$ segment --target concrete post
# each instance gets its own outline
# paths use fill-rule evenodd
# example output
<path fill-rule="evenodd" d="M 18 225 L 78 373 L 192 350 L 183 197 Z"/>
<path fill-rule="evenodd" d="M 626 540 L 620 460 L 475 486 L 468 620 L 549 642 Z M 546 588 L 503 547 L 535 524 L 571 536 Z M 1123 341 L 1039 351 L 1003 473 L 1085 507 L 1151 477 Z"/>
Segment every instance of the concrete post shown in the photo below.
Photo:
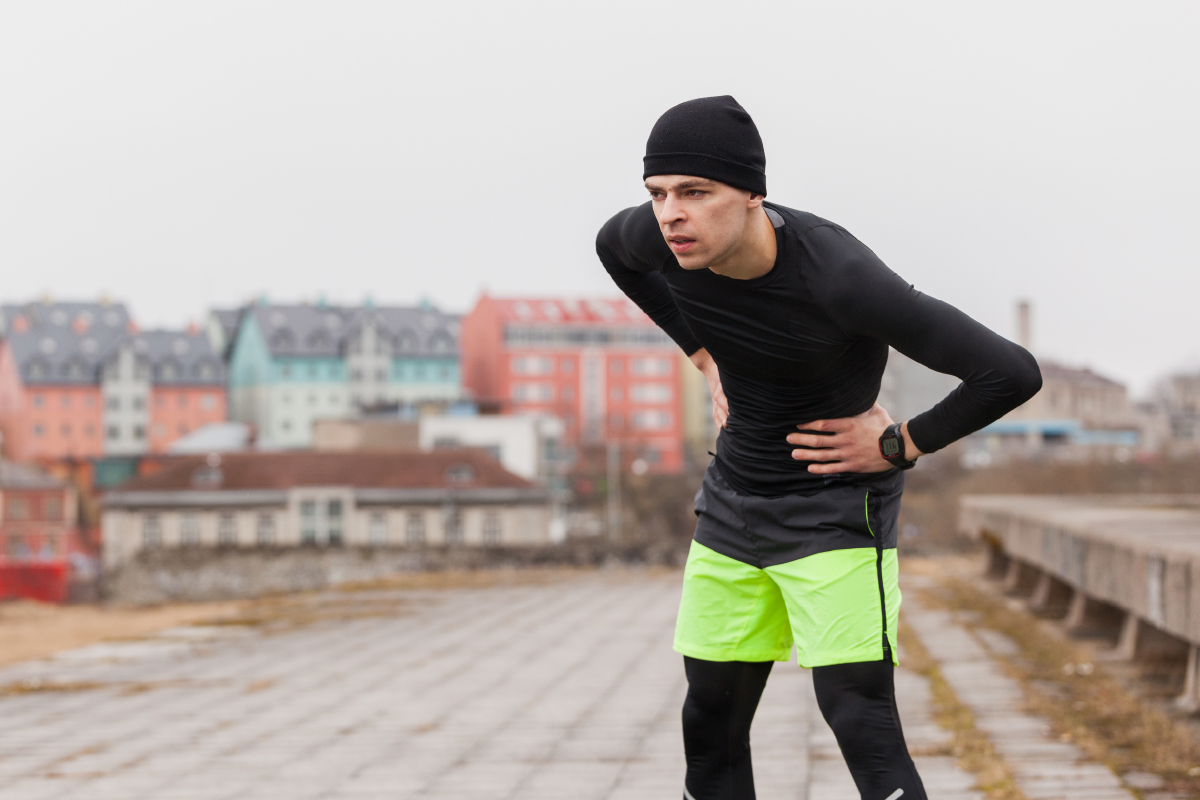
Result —
<path fill-rule="evenodd" d="M 1176 708 L 1190 713 L 1200 710 L 1200 665 L 1200 648 L 1195 645 L 1189 645 L 1185 676 L 1185 685 L 1182 693 L 1175 701 Z"/>
<path fill-rule="evenodd" d="M 1140 625 L 1140 620 L 1134 612 L 1128 612 L 1123 623 L 1117 646 L 1112 654 L 1119 660 L 1133 660 L 1137 654 L 1138 636 Z"/>
<path fill-rule="evenodd" d="M 1048 607 L 1050 600 L 1053 586 L 1051 577 L 1049 573 L 1043 572 L 1039 577 L 1030 600 L 1030 606 L 1034 609 L 1042 609 Z"/>
<path fill-rule="evenodd" d="M 1074 589 L 1071 598 L 1064 624 L 1069 633 L 1081 628 L 1086 617 L 1087 607 L 1087 598 L 1085 594 L 1078 589 Z"/>

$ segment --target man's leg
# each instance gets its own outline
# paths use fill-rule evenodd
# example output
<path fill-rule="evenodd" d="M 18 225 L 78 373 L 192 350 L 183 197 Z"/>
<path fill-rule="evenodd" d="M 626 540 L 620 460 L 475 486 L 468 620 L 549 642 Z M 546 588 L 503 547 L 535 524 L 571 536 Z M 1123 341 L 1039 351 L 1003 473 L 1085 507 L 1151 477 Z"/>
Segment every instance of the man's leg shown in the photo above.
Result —
<path fill-rule="evenodd" d="M 749 734 L 754 714 L 774 662 L 715 662 L 684 656 L 688 690 L 683 709 L 683 732 L 687 766 L 684 796 L 690 800 L 755 800 Z"/>
<path fill-rule="evenodd" d="M 893 663 L 889 660 L 813 667 L 813 678 L 819 707 L 834 733 L 863 800 L 927 800 L 924 788 L 906 746 L 895 701 Z"/>

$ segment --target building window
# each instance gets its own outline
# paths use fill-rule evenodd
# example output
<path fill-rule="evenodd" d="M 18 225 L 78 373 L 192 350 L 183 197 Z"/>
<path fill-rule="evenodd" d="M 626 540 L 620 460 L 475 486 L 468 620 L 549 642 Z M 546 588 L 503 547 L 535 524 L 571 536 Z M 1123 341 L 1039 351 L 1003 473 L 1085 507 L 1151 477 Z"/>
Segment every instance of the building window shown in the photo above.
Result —
<path fill-rule="evenodd" d="M 144 408 L 144 402 L 143 398 L 139 397 L 134 397 L 131 401 L 132 408 L 135 410 L 140 410 Z"/>
<path fill-rule="evenodd" d="M 301 529 L 301 544 L 315 544 L 317 536 L 317 502 L 309 499 L 300 503 Z"/>
<path fill-rule="evenodd" d="M 161 520 L 157 514 L 149 514 L 144 517 L 143 524 L 143 545 L 147 548 L 152 548 L 161 546 L 162 542 L 162 533 Z"/>
<path fill-rule="evenodd" d="M 444 511 L 444 540 L 446 544 L 451 545 L 462 544 L 464 537 L 463 524 L 461 510 L 455 506 L 449 506 Z"/>
<path fill-rule="evenodd" d="M 134 438 L 140 440 L 145 438 L 145 430 L 144 426 L 136 425 L 133 429 L 133 434 Z"/>
<path fill-rule="evenodd" d="M 562 374 L 569 375 L 574 373 L 574 362 L 569 359 L 562 359 L 559 365 L 559 369 Z"/>
<path fill-rule="evenodd" d="M 218 544 L 222 546 L 232 546 L 237 544 L 237 528 L 235 515 L 230 513 L 220 514 L 218 521 Z"/>
<path fill-rule="evenodd" d="M 19 520 L 28 518 L 28 507 L 27 500 L 22 497 L 8 497 L 6 507 L 6 518 L 12 520 Z"/>
<path fill-rule="evenodd" d="M 106 405 L 109 410 L 120 410 L 120 398 L 116 396 L 111 396 L 106 400 Z"/>
<path fill-rule="evenodd" d="M 609 360 L 609 372 L 614 375 L 622 374 L 624 367 L 624 361 L 618 358 L 613 358 Z"/>
<path fill-rule="evenodd" d="M 669 411 L 642 411 L 632 415 L 631 421 L 633 428 L 640 430 L 664 430 L 670 428 L 672 423 L 672 417 Z"/>
<path fill-rule="evenodd" d="M 268 546 L 274 543 L 275 537 L 275 519 L 273 514 L 269 513 L 260 513 L 257 518 L 256 535 L 258 546 Z"/>
<path fill-rule="evenodd" d="M 60 428 L 60 432 L 63 437 L 69 437 L 71 434 L 71 425 L 63 423 Z"/>
<path fill-rule="evenodd" d="M 609 427 L 613 430 L 621 430 L 624 426 L 624 415 L 619 413 L 615 413 L 609 415 Z"/>
<path fill-rule="evenodd" d="M 200 401 L 201 409 L 210 410 L 216 407 L 216 397 L 211 394 L 206 394 L 200 397 Z"/>
<path fill-rule="evenodd" d="M 41 555 L 44 559 L 49 560 L 55 558 L 59 552 L 60 543 L 58 534 L 48 534 L 43 544 Z"/>
<path fill-rule="evenodd" d="M 369 519 L 369 537 L 371 544 L 378 545 L 386 544 L 388 537 L 387 520 L 385 512 L 372 512 Z"/>
<path fill-rule="evenodd" d="M 329 500 L 326 507 L 327 512 L 328 538 L 328 543 L 332 545 L 341 545 L 343 541 L 343 504 L 341 500 Z"/>
<path fill-rule="evenodd" d="M 512 373 L 520 375 L 548 375 L 553 373 L 554 369 L 553 358 L 539 356 L 522 356 L 512 358 Z"/>
<path fill-rule="evenodd" d="M 94 407 L 95 403 L 95 399 L 92 395 L 87 395 L 84 399 L 85 406 L 89 408 Z"/>
<path fill-rule="evenodd" d="M 14 560 L 23 560 L 28 558 L 29 554 L 29 548 L 23 536 L 17 535 L 9 535 L 6 544 L 6 553 L 8 558 Z"/>
<path fill-rule="evenodd" d="M 112 425 L 107 427 L 107 438 L 111 440 L 116 440 L 120 438 L 119 426 Z"/>
<path fill-rule="evenodd" d="M 188 434 L 188 426 L 182 423 L 177 426 L 178 435 L 182 436 Z"/>
<path fill-rule="evenodd" d="M 62 502 L 60 497 L 56 496 L 50 496 L 46 498 L 43 511 L 45 520 L 60 520 L 62 517 Z"/>
<path fill-rule="evenodd" d="M 485 513 L 483 524 L 482 538 L 484 543 L 494 545 L 500 543 L 502 538 L 502 531 L 501 518 L 499 513 L 494 511 L 490 511 Z"/>
<path fill-rule="evenodd" d="M 425 527 L 424 514 L 420 512 L 411 512 L 407 515 L 406 522 L 406 542 L 410 545 L 420 545 L 425 543 Z"/>
<path fill-rule="evenodd" d="M 609 392 L 609 400 L 619 402 L 623 400 L 623 390 L 619 387 L 612 387 Z"/>
<path fill-rule="evenodd" d="M 573 401 L 575 398 L 575 393 L 574 388 L 569 386 L 562 388 L 561 392 L 561 396 L 562 400 L 567 401 Z"/>
<path fill-rule="evenodd" d="M 670 374 L 671 370 L 671 363 L 670 359 L 645 357 L 633 359 L 631 371 L 636 375 L 643 376 L 661 376 Z"/>
<path fill-rule="evenodd" d="M 86 437 L 90 438 L 94 437 L 96 432 L 95 429 L 95 425 L 89 424 L 85 426 L 84 432 Z"/>
<path fill-rule="evenodd" d="M 183 514 L 180 527 L 180 540 L 182 545 L 187 546 L 195 546 L 200 544 L 200 521 L 198 515 L 193 513 Z"/>
<path fill-rule="evenodd" d="M 672 388 L 669 384 L 653 383 L 647 384 L 635 384 L 630 391 L 630 397 L 633 401 L 643 403 L 661 403 L 670 402 L 673 398 Z"/>
<path fill-rule="evenodd" d="M 39 437 L 43 436 L 44 432 L 44 427 L 41 423 L 33 425 L 33 432 L 35 436 Z"/>
<path fill-rule="evenodd" d="M 44 395 L 38 394 L 33 396 L 33 406 L 39 408 L 43 406 L 45 402 Z"/>
<path fill-rule="evenodd" d="M 180 394 L 177 398 L 177 406 L 181 408 L 185 408 L 187 406 L 188 398 L 186 394 Z"/>

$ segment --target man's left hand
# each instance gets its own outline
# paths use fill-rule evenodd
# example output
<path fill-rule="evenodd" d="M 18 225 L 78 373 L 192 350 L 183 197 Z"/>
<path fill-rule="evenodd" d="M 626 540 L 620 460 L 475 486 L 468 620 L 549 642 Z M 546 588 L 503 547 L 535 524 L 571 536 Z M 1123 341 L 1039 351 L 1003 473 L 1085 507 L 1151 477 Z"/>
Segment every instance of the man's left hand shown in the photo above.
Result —
<path fill-rule="evenodd" d="M 820 431 L 821 433 L 793 433 L 786 436 L 789 444 L 820 449 L 794 449 L 791 456 L 796 460 L 816 462 L 806 467 L 810 473 L 821 474 L 882 472 L 894 467 L 880 455 L 879 439 L 887 427 L 894 423 L 887 411 L 876 402 L 869 411 L 853 417 L 816 421 L 796 426 L 802 431 Z M 910 440 L 906 424 L 901 428 L 905 444 L 905 458 L 912 460 L 921 455 Z"/>

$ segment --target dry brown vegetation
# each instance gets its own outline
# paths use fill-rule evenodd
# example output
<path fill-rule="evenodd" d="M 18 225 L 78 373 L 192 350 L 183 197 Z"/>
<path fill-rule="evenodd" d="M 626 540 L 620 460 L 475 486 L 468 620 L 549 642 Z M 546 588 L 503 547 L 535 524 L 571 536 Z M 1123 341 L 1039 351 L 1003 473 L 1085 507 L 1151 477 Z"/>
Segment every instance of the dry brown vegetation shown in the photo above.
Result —
<path fill-rule="evenodd" d="M 1011 772 L 1004 760 L 995 750 L 987 735 L 976 728 L 972 713 L 957 697 L 916 635 L 906 625 L 901 625 L 899 635 L 905 666 L 929 679 L 936 722 L 953 735 L 950 745 L 935 752 L 913 751 L 912 755 L 954 755 L 963 769 L 975 775 L 978 787 L 992 800 L 1025 800 L 1025 796 L 1016 785 Z"/>
<path fill-rule="evenodd" d="M 962 575 L 962 569 L 943 569 L 937 588 L 923 591 L 923 599 L 931 606 L 967 611 L 977 615 L 974 625 L 999 631 L 1015 641 L 1021 650 L 1017 657 L 998 657 L 1010 674 L 1025 686 L 1029 711 L 1049 720 L 1052 730 L 1064 741 L 1073 742 L 1092 759 L 1106 764 L 1120 774 L 1132 771 L 1156 773 L 1167 781 L 1166 790 L 1192 795 L 1200 792 L 1200 749 L 1186 725 L 1144 701 L 1098 659 L 1094 645 L 1069 639 L 1015 604 L 1005 603 L 997 588 Z M 1087 675 L 1074 666 L 1088 664 Z"/>

